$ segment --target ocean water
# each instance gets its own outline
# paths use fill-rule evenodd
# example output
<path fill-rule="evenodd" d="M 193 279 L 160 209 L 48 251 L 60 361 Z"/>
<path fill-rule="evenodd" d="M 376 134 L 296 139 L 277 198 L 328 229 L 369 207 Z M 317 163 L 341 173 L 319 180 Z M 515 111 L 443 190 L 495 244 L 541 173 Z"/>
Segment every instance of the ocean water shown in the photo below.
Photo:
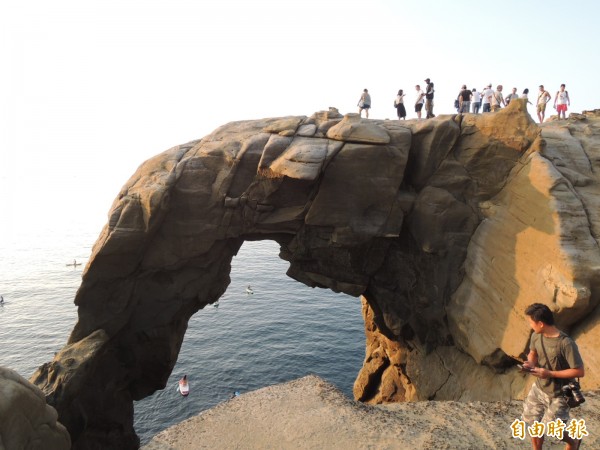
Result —
<path fill-rule="evenodd" d="M 278 258 L 279 246 L 273 241 L 245 242 L 232 264 L 231 283 L 217 307 L 209 305 L 191 318 L 178 361 L 165 389 L 135 403 L 135 428 L 143 444 L 160 431 L 230 398 L 235 391 L 242 393 L 315 373 L 332 383 L 352 398 L 352 385 L 364 359 L 365 338 L 359 299 L 322 289 L 312 289 L 287 277 L 288 263 Z M 3 236 L 0 242 L 0 291 L 6 302 L 0 309 L 0 366 L 12 368 L 27 378 L 64 345 L 78 315 L 72 300 L 81 281 L 82 266 L 66 266 L 75 259 L 85 265 L 100 229 L 88 226 L 71 226 Z M 177 381 L 184 373 L 188 376 L 191 392 L 187 398 L 177 393 Z M 246 285 L 251 285 L 254 294 L 246 294 Z"/>

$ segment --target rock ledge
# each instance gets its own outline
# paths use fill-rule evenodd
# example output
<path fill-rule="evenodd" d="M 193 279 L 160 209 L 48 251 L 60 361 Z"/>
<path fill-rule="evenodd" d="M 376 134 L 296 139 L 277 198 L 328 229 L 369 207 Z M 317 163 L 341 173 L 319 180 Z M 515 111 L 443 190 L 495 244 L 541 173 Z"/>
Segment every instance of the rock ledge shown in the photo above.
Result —
<path fill-rule="evenodd" d="M 396 449 L 400 448 L 437 449 L 475 448 L 520 449 L 527 447 L 527 443 L 511 437 L 510 424 L 521 414 L 521 402 L 441 402 L 429 401 L 371 406 L 349 400 L 335 387 L 317 376 L 308 376 L 290 382 L 253 391 L 219 405 L 158 434 L 142 450 L 182 450 L 211 449 L 275 449 Z M 585 419 L 590 436 L 585 441 L 586 448 L 600 448 L 600 438 L 594 431 L 600 428 L 600 394 L 587 392 L 587 403 L 571 416 Z M 562 448 L 563 444 L 547 443 L 545 448 Z"/>

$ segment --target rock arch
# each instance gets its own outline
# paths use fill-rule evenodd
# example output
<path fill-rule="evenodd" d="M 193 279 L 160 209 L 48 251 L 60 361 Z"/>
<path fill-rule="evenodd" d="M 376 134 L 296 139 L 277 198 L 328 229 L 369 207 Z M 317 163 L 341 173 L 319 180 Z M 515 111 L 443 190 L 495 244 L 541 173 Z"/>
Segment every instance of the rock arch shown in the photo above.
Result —
<path fill-rule="evenodd" d="M 96 243 L 75 300 L 79 318 L 66 346 L 32 377 L 70 431 L 75 448 L 135 448 L 140 444 L 133 428 L 133 402 L 164 387 L 177 358 L 189 318 L 198 310 L 220 298 L 229 283 L 230 261 L 245 240 L 274 239 L 281 247 L 280 257 L 290 262 L 289 276 L 308 285 L 325 287 L 355 296 L 362 295 L 367 335 L 367 357 L 355 385 L 356 399 L 373 402 L 421 399 L 493 399 L 519 396 L 526 384 L 523 377 L 508 369 L 527 346 L 528 330 L 520 312 L 528 300 L 528 282 L 542 289 L 539 300 L 553 303 L 564 325 L 574 325 L 596 307 L 599 259 L 596 218 L 587 213 L 586 205 L 599 189 L 586 151 L 600 151 L 598 145 L 571 136 L 574 152 L 553 148 L 527 114 L 524 102 L 516 101 L 497 114 L 444 116 L 425 121 L 395 121 L 363 120 L 353 113 L 342 117 L 334 108 L 308 117 L 289 117 L 229 123 L 203 139 L 173 148 L 145 162 L 128 181 L 113 204 L 108 222 Z M 522 254 L 546 244 L 546 254 L 518 262 Z M 574 170 L 556 162 L 567 154 L 579 163 Z M 583 128 L 597 118 L 589 116 L 577 123 Z M 500 271 L 494 266 L 496 259 L 505 260 Z M 533 267 L 527 274 L 517 272 L 524 267 Z M 585 326 L 594 333 L 595 322 Z"/>

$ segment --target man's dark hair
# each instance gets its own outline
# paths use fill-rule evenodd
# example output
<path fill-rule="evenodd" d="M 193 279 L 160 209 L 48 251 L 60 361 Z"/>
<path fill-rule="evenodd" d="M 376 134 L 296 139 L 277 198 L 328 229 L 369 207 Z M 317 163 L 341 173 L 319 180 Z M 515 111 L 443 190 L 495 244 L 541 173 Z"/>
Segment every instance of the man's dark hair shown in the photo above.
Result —
<path fill-rule="evenodd" d="M 540 321 L 548 325 L 554 325 L 554 316 L 552 312 L 549 307 L 543 304 L 539 303 L 534 303 L 527 307 L 524 313 L 538 323 Z"/>

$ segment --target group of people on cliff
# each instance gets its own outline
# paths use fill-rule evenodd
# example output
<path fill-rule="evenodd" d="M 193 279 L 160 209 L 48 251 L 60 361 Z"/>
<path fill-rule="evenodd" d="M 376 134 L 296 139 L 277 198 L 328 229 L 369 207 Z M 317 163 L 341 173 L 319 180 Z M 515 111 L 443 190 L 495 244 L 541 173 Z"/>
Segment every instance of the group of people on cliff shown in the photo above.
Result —
<path fill-rule="evenodd" d="M 454 104 L 457 112 L 463 114 L 468 113 L 479 114 L 480 108 L 483 113 L 490 112 L 495 112 L 506 106 L 513 100 L 519 98 L 526 99 L 527 103 L 532 104 L 528 99 L 529 89 L 525 88 L 520 96 L 517 92 L 517 88 L 513 88 L 511 93 L 504 97 L 502 85 L 498 85 L 494 91 L 491 83 L 480 91 L 476 88 L 468 89 L 466 85 L 462 85 Z M 425 109 L 427 119 L 435 117 L 433 112 L 435 91 L 434 83 L 427 77 L 424 81 L 426 85 L 424 91 L 419 84 L 415 86 L 416 94 L 414 109 L 418 119 L 422 119 L 422 110 Z M 566 112 L 571 103 L 565 83 L 561 85 L 554 98 L 554 107 L 558 113 L 558 118 L 566 119 Z M 536 110 L 539 122 L 542 123 L 545 118 L 546 106 L 551 100 L 553 96 L 540 84 L 536 105 Z M 399 120 L 404 120 L 407 115 L 405 104 L 406 93 L 400 88 L 394 101 L 394 105 Z M 360 117 L 363 111 L 368 119 L 371 106 L 371 98 L 368 89 L 364 89 L 358 103 Z"/>
<path fill-rule="evenodd" d="M 467 113 L 471 112 L 475 114 L 479 113 L 481 107 L 483 112 L 495 112 L 509 105 L 510 101 L 520 98 L 525 99 L 528 104 L 532 104 L 529 100 L 529 89 L 525 88 L 519 98 L 516 87 L 512 88 L 512 92 L 504 97 L 502 85 L 497 85 L 495 92 L 489 83 L 481 92 L 474 88 L 470 90 L 464 84 L 459 92 L 454 105 L 458 113 Z M 561 117 L 565 119 L 567 110 L 570 105 L 570 98 L 565 84 L 562 83 L 554 98 L 554 107 L 557 111 L 559 120 Z M 552 97 L 549 92 L 545 89 L 544 85 L 540 84 L 536 104 L 536 110 L 539 122 L 541 123 L 545 120 L 546 105 L 551 101 Z"/>

